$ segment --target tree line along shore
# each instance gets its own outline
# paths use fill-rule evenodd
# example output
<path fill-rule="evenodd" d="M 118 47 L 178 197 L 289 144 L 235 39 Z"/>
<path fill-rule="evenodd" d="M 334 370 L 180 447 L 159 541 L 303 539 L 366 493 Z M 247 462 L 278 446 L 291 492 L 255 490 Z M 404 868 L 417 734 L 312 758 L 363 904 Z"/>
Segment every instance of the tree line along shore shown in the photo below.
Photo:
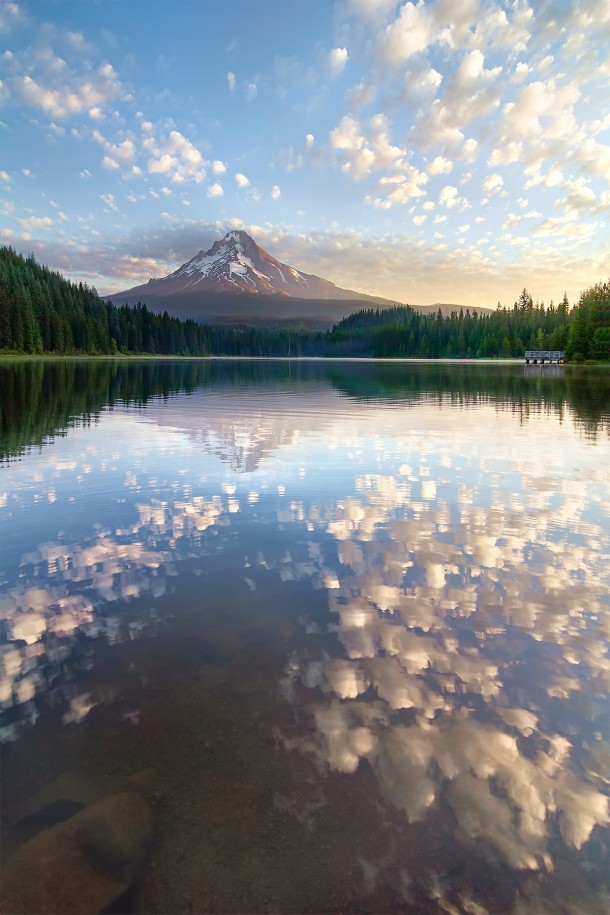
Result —
<path fill-rule="evenodd" d="M 491 367 L 483 361 L 399 363 L 386 361 L 278 360 L 270 362 L 248 359 L 125 358 L 121 359 L 44 358 L 0 359 L 0 465 L 33 445 L 37 446 L 80 424 L 95 425 L 104 411 L 119 405 L 136 405 L 140 408 L 161 398 L 165 404 L 178 395 L 200 392 L 239 396 L 246 388 L 264 397 L 266 392 L 328 390 L 332 389 L 351 400 L 413 404 L 421 400 L 440 408 L 448 402 L 465 407 L 487 402 L 494 404 L 497 410 L 517 413 L 520 423 L 535 422 L 541 414 L 551 413 L 562 419 L 568 417 L 592 440 L 599 436 L 610 436 L 610 373 L 602 366 L 583 366 L 578 370 L 558 373 L 514 371 L 514 366 L 500 361 Z"/>
<path fill-rule="evenodd" d="M 366 308 L 348 316 L 326 331 L 297 327 L 261 327 L 209 325 L 152 312 L 144 304 L 117 306 L 100 298 L 95 289 L 83 283 L 76 284 L 36 262 L 33 256 L 23 257 L 8 246 L 0 248 L 0 355 L 97 355 L 264 356 L 288 357 L 308 356 L 450 358 L 522 358 L 526 350 L 562 350 L 571 362 L 610 361 L 610 280 L 590 286 L 571 309 L 565 293 L 559 305 L 535 303 L 525 288 L 511 308 L 500 306 L 492 313 L 464 309 L 445 316 L 440 312 L 424 315 L 408 305 L 381 310 Z"/>

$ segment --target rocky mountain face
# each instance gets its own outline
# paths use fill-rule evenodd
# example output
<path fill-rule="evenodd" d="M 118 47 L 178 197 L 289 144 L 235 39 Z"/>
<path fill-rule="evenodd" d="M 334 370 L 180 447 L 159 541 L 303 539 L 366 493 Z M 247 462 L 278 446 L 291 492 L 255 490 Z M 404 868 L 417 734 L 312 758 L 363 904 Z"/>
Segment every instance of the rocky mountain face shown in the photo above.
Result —
<path fill-rule="evenodd" d="M 201 251 L 171 274 L 163 278 L 150 279 L 147 283 L 111 296 L 116 300 L 130 299 L 134 295 L 177 296 L 195 293 L 202 295 L 225 293 L 257 295 L 278 295 L 308 299 L 340 299 L 358 297 L 357 293 L 339 288 L 331 282 L 313 275 L 306 274 L 278 261 L 261 248 L 246 231 L 230 231 L 222 240 L 216 241 L 208 251 Z"/>
<path fill-rule="evenodd" d="M 300 271 L 277 260 L 257 244 L 246 231 L 236 230 L 227 233 L 224 238 L 215 242 L 209 250 L 203 250 L 166 277 L 150 279 L 147 283 L 108 296 L 116 305 L 144 303 L 155 312 L 167 310 L 170 315 L 210 323 L 246 324 L 251 326 L 286 325 L 328 327 L 350 314 L 364 308 L 384 309 L 405 304 L 341 288 L 323 278 Z M 413 306 L 424 314 L 441 310 L 444 315 L 459 310 L 460 305 Z"/>
<path fill-rule="evenodd" d="M 166 277 L 150 279 L 147 283 L 107 296 L 117 305 L 143 303 L 156 312 L 166 310 L 177 317 L 208 321 L 244 320 L 250 323 L 291 320 L 332 322 L 362 307 L 391 307 L 398 303 L 340 288 L 328 280 L 302 272 L 277 260 L 260 247 L 248 233 L 240 230 L 228 232 L 223 239 L 215 242 L 209 250 L 203 250 Z"/>

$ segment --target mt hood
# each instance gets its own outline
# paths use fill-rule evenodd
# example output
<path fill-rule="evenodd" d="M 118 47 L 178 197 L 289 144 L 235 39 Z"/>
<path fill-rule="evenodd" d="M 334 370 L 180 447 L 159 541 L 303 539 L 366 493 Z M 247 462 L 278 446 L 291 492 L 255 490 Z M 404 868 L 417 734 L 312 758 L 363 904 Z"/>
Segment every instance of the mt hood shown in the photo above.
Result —
<path fill-rule="evenodd" d="M 150 279 L 147 283 L 107 296 L 117 305 L 143 303 L 153 311 L 167 311 L 174 316 L 210 322 L 244 322 L 257 324 L 290 320 L 329 324 L 360 308 L 367 307 L 388 308 L 399 303 L 341 288 L 327 280 L 298 270 L 277 260 L 261 248 L 246 231 L 229 231 L 223 239 L 215 242 L 209 250 L 202 250 L 167 277 Z"/>
<path fill-rule="evenodd" d="M 241 230 L 228 232 L 223 239 L 215 242 L 208 251 L 202 250 L 174 272 L 163 278 L 150 279 L 147 283 L 111 296 L 118 301 L 138 295 L 144 300 L 149 296 L 176 296 L 195 293 L 206 295 L 213 293 L 225 293 L 259 295 L 278 295 L 301 298 L 324 299 L 338 299 L 358 297 L 358 293 L 339 288 L 331 282 L 313 275 L 306 274 L 278 261 L 261 248 L 247 232 Z"/>

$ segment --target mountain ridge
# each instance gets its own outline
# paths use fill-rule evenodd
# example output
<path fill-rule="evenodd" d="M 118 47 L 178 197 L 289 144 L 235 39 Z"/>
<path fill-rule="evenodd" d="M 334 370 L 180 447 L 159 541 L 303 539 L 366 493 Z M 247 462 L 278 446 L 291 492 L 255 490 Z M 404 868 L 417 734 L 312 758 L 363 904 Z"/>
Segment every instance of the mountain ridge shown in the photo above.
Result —
<path fill-rule="evenodd" d="M 254 326 L 285 325 L 301 325 L 313 328 L 330 327 L 353 312 L 365 308 L 387 310 L 407 303 L 345 289 L 324 278 L 298 270 L 276 259 L 266 251 L 244 230 L 231 230 L 221 239 L 216 240 L 208 250 L 203 249 L 167 276 L 152 278 L 147 282 L 104 297 L 117 305 L 145 303 L 148 308 L 158 313 L 166 312 L 183 320 L 192 319 L 200 322 Z M 409 306 L 423 314 L 437 313 L 439 307 L 444 316 L 466 307 L 454 304 L 435 304 L 430 306 Z M 478 313 L 490 313 L 492 309 L 478 308 Z"/>
<path fill-rule="evenodd" d="M 206 250 L 202 249 L 169 275 L 159 278 L 150 278 L 148 282 L 104 297 L 118 305 L 142 302 L 155 311 L 165 311 L 177 317 L 206 321 L 263 323 L 298 319 L 332 324 L 357 308 L 372 307 L 383 309 L 394 307 L 403 303 L 342 288 L 323 278 L 301 271 L 279 261 L 259 246 L 245 230 L 232 230 Z"/>

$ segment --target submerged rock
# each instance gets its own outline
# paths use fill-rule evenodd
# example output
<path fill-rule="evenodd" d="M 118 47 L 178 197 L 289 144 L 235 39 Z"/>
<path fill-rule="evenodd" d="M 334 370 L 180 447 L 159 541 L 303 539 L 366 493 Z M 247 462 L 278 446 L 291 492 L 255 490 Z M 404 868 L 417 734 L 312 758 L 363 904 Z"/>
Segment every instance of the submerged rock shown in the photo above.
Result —
<path fill-rule="evenodd" d="M 1 896 L 1 911 L 7 915 L 22 913 L 97 913 L 106 908 L 131 885 L 136 875 L 150 837 L 151 819 L 149 807 L 143 799 L 134 793 L 124 793 L 107 797 L 90 805 L 71 818 L 40 833 L 26 843 L 5 862 L 3 869 Z"/>
<path fill-rule="evenodd" d="M 24 822 L 44 816 L 45 809 L 55 807 L 60 803 L 70 802 L 74 804 L 78 804 L 81 808 L 94 802 L 101 798 L 105 792 L 99 785 L 86 775 L 75 769 L 69 769 L 39 790 L 25 802 L 21 812 L 21 821 Z M 74 809 L 64 817 L 59 817 L 56 822 L 74 814 L 78 811 Z M 42 824 L 41 825 L 55 825 L 50 823 Z"/>

